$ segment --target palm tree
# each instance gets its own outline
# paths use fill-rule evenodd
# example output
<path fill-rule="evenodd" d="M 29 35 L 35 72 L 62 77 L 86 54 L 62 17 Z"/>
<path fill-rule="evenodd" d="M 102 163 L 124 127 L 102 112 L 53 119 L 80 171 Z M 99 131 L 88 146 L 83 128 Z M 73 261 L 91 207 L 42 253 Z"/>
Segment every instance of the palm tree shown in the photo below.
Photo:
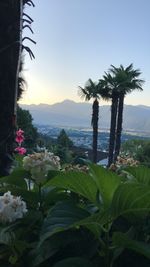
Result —
<path fill-rule="evenodd" d="M 93 101 L 92 110 L 92 115 L 91 124 L 93 128 L 93 162 L 96 163 L 97 161 L 97 148 L 98 132 L 98 128 L 99 110 L 99 105 L 100 91 L 100 87 L 98 83 L 94 83 L 90 78 L 86 83 L 84 88 L 83 88 L 79 86 L 79 94 L 83 99 L 84 97 L 85 101 L 90 101 L 91 99 L 95 100 Z"/>
<path fill-rule="evenodd" d="M 120 151 L 121 141 L 122 125 L 123 121 L 123 117 L 124 99 L 126 95 L 126 94 L 130 93 L 134 90 L 138 90 L 142 91 L 143 90 L 142 86 L 144 82 L 144 80 L 138 78 L 141 74 L 140 70 L 138 69 L 133 70 L 133 64 L 131 64 L 126 68 L 124 68 L 121 64 L 119 68 L 117 68 L 111 64 L 111 67 L 110 72 L 114 75 L 117 85 L 117 90 L 119 93 L 118 106 L 117 125 L 116 133 L 115 150 L 114 160 L 116 160 L 118 156 Z"/>
<path fill-rule="evenodd" d="M 106 96 L 105 99 L 107 100 L 111 99 L 111 112 L 110 129 L 109 145 L 108 160 L 108 165 L 109 167 L 112 163 L 114 159 L 115 138 L 116 127 L 117 119 L 117 113 L 118 101 L 119 97 L 117 83 L 115 77 L 110 74 L 105 72 L 105 75 L 103 75 L 103 87 L 105 88 L 105 92 Z"/>

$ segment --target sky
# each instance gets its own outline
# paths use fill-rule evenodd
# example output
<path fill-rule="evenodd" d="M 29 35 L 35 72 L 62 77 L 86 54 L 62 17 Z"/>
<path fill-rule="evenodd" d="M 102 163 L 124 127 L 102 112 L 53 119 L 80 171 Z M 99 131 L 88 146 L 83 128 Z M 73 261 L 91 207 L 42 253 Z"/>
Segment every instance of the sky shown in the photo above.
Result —
<path fill-rule="evenodd" d="M 122 63 L 125 68 L 132 62 L 135 69 L 140 69 L 142 73 L 141 78 L 145 79 L 144 91 L 130 94 L 126 98 L 125 103 L 135 105 L 141 104 L 150 106 L 150 36 L 149 32 L 150 26 L 150 18 L 149 14 L 150 8 L 150 0 L 34 0 L 35 8 L 30 7 L 26 9 L 26 13 L 30 15 L 34 20 L 32 27 L 34 33 L 33 37 L 29 32 L 24 31 L 24 36 L 28 36 L 34 39 L 38 43 L 34 46 L 27 41 L 24 43 L 30 46 L 35 55 L 35 60 L 31 61 L 28 55 L 25 55 L 24 76 L 27 82 L 27 88 L 20 103 L 29 104 L 33 104 L 46 103 L 51 104 L 62 101 L 65 99 L 70 99 L 78 102 L 82 101 L 78 94 L 78 86 L 84 86 L 86 81 L 90 78 L 94 81 L 98 81 L 102 76 L 109 69 L 111 64 L 118 66 Z"/>

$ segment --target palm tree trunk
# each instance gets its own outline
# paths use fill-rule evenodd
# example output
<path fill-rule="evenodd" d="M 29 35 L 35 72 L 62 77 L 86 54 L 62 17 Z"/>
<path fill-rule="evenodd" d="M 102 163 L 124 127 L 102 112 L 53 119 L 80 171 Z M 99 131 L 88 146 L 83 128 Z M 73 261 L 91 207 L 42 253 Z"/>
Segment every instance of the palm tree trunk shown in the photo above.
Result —
<path fill-rule="evenodd" d="M 1 36 L 0 41 L 0 94 L 0 153 L 0 176 L 8 175 L 12 160 L 13 146 L 15 125 L 15 121 L 14 110 L 16 105 L 15 101 L 16 97 L 16 75 L 18 67 L 18 61 L 20 46 L 20 1 L 16 0 L 0 0 L 0 36 Z"/>
<path fill-rule="evenodd" d="M 97 163 L 97 148 L 98 132 L 98 126 L 99 110 L 99 103 L 97 99 L 95 99 L 95 101 L 93 103 L 92 110 L 93 108 L 92 118 L 93 134 L 93 162 L 96 163 Z"/>
<path fill-rule="evenodd" d="M 116 127 L 117 115 L 118 101 L 118 97 L 114 96 L 115 97 L 112 97 L 111 114 L 110 132 L 109 145 L 109 150 L 108 163 L 108 167 L 112 164 L 114 160 L 114 156 L 115 142 L 115 137 Z"/>
<path fill-rule="evenodd" d="M 121 143 L 121 136 L 122 130 L 123 116 L 124 100 L 124 94 L 121 94 L 119 98 L 118 114 L 117 124 L 116 137 L 115 152 L 114 160 L 116 161 L 120 151 Z"/>

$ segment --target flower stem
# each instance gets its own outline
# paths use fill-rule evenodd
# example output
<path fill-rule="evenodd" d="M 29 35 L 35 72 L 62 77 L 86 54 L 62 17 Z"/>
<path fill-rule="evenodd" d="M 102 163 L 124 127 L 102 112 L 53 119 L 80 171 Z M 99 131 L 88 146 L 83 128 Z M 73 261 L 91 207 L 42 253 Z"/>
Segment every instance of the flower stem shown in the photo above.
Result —
<path fill-rule="evenodd" d="M 39 208 L 41 211 L 42 201 L 42 191 L 41 184 L 39 184 Z"/>

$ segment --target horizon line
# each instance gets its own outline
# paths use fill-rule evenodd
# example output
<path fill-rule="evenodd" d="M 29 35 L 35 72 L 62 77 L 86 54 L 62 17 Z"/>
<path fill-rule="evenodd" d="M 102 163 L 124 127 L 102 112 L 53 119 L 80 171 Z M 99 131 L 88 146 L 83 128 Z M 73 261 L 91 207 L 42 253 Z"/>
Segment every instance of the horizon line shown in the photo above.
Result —
<path fill-rule="evenodd" d="M 33 105 L 37 106 L 42 105 L 49 105 L 51 106 L 56 104 L 60 104 L 64 102 L 73 102 L 77 104 L 91 104 L 91 105 L 93 104 L 89 101 L 78 102 L 74 100 L 70 99 L 66 99 L 53 103 L 33 103 L 29 104 L 25 103 L 21 103 L 21 99 L 20 102 L 17 103 L 20 105 L 24 105 L 29 106 Z M 129 104 L 125 103 L 125 105 L 130 106 L 141 106 L 150 107 L 150 105 L 143 104 L 139 103 L 141 104 Z M 111 104 L 112 103 L 103 104 L 101 105 L 101 103 L 98 105 L 102 106 L 110 106 Z"/>

